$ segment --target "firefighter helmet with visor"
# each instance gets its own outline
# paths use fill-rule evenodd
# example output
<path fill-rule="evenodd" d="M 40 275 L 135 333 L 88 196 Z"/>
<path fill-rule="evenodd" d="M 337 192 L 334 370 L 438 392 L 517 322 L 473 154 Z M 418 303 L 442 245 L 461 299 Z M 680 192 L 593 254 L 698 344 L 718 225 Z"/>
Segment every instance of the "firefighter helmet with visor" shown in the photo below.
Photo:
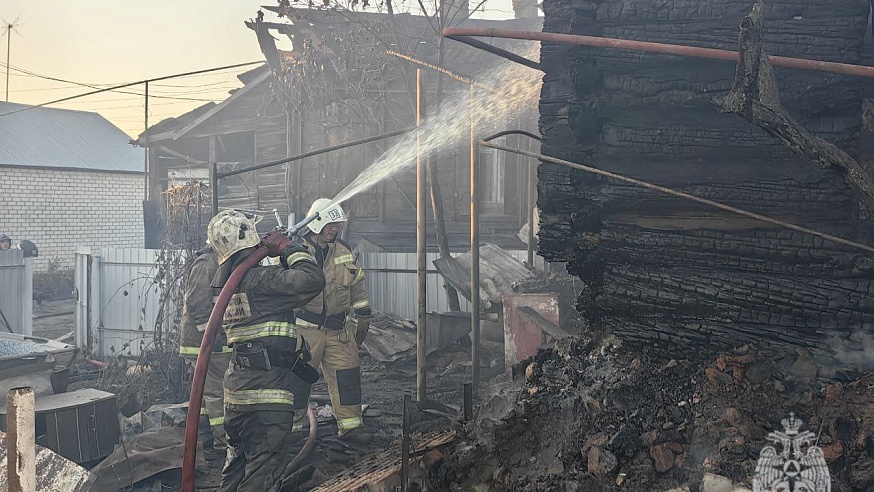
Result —
<path fill-rule="evenodd" d="M 314 201 L 309 210 L 306 217 L 310 217 L 318 212 L 321 216 L 308 224 L 308 228 L 318 235 L 326 225 L 339 222 L 346 222 L 348 219 L 343 209 L 339 204 L 331 205 L 331 200 L 326 198 L 321 198 Z"/>
<path fill-rule="evenodd" d="M 260 240 L 256 227 L 258 217 L 250 217 L 236 210 L 224 210 L 211 219 L 207 233 L 209 242 L 217 255 L 219 264 L 223 264 L 236 253 L 259 244 Z"/>

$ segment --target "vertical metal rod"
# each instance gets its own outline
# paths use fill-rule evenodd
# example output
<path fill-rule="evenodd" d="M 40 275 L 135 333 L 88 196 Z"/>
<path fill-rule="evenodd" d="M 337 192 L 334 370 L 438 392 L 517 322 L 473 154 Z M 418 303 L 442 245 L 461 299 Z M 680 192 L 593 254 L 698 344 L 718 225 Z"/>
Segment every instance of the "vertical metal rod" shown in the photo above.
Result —
<path fill-rule="evenodd" d="M 417 131 L 416 138 L 417 152 L 416 157 L 417 199 L 416 203 L 417 215 L 417 297 L 418 301 L 417 322 L 417 400 L 421 402 L 426 400 L 426 378 L 425 367 L 427 351 L 426 310 L 427 293 L 426 232 L 426 177 L 425 160 L 421 146 L 422 142 L 422 128 L 424 113 L 424 73 L 423 69 L 417 69 L 416 86 L 416 115 Z"/>
<path fill-rule="evenodd" d="M 149 145 L 146 143 L 144 153 L 144 172 L 145 174 L 144 201 L 149 201 L 149 185 L 150 181 L 149 176 Z M 149 83 L 147 79 L 144 84 L 145 101 L 144 104 L 144 132 L 149 130 Z"/>
<path fill-rule="evenodd" d="M 470 213 L 471 275 L 471 333 L 473 338 L 471 348 L 472 374 L 472 391 L 477 394 L 480 375 L 479 353 L 480 339 L 480 302 L 479 279 L 480 275 L 479 266 L 479 200 L 477 166 L 476 167 L 478 149 L 476 135 L 475 86 L 471 85 L 470 90 L 469 110 L 470 124 Z"/>
<path fill-rule="evenodd" d="M 24 264 L 23 271 L 23 280 L 19 285 L 20 292 L 23 292 L 22 299 L 22 321 L 20 322 L 21 330 L 21 334 L 27 336 L 33 336 L 33 283 L 34 261 L 34 257 L 27 257 L 22 259 Z"/>
<path fill-rule="evenodd" d="M 403 424 L 402 428 L 401 457 L 401 492 L 407 492 L 409 485 L 409 464 L 411 441 L 412 399 L 411 394 L 405 394 L 403 402 Z"/>
<path fill-rule="evenodd" d="M 217 166 L 215 162 L 209 162 L 210 182 L 210 186 L 212 195 L 211 199 L 212 205 L 212 216 L 218 215 L 219 201 L 219 192 L 218 194 L 219 180 L 217 170 Z"/>
<path fill-rule="evenodd" d="M 536 205 L 537 177 L 537 162 L 528 157 L 527 161 L 528 165 L 528 223 L 527 246 L 527 259 L 529 266 L 533 268 L 534 264 L 534 213 Z M 533 144 L 532 139 L 528 138 L 526 147 L 529 152 Z"/>
<path fill-rule="evenodd" d="M 9 103 L 9 84 L 10 66 L 11 44 L 12 30 L 14 26 L 11 23 L 7 23 L 6 29 L 7 35 L 7 48 L 6 71 L 6 94 L 5 101 Z"/>
<path fill-rule="evenodd" d="M 473 392 L 472 383 L 465 383 L 463 387 L 463 418 L 466 423 L 472 419 L 473 409 Z"/>
<path fill-rule="evenodd" d="M 216 146 L 216 139 L 214 135 L 209 137 L 208 159 L 210 170 L 210 185 L 212 192 L 212 215 L 215 216 L 219 210 L 219 178 L 217 165 Z"/>
<path fill-rule="evenodd" d="M 14 388 L 7 393 L 7 466 L 8 488 L 9 492 L 36 492 L 36 473 L 35 460 L 36 456 L 35 441 L 35 416 L 34 409 L 35 401 L 33 388 Z"/>

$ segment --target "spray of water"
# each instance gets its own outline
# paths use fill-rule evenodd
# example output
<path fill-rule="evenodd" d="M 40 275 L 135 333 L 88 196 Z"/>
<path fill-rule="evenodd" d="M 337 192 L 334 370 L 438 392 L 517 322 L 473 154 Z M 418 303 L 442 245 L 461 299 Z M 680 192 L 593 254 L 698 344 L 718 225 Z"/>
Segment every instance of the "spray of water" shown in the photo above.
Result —
<path fill-rule="evenodd" d="M 536 110 L 542 78 L 541 72 L 507 61 L 503 61 L 475 75 L 477 83 L 492 90 L 476 89 L 473 99 L 467 90 L 453 93 L 427 115 L 419 131 L 421 135 L 421 146 L 417 150 L 426 153 L 447 149 L 469 140 L 471 113 L 477 128 L 485 126 L 500 128 L 506 127 L 512 117 L 523 110 Z M 345 188 L 336 195 L 327 209 L 369 189 L 376 184 L 415 163 L 417 152 L 416 131 L 405 135 Z"/>

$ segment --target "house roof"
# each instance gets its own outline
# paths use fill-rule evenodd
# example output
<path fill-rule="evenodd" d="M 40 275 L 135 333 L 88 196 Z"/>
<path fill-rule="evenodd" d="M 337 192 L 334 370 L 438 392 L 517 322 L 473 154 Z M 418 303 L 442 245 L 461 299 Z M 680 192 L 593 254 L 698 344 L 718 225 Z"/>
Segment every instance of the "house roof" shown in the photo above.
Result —
<path fill-rule="evenodd" d="M 150 142 L 169 139 L 175 140 L 205 121 L 226 106 L 253 88 L 269 79 L 270 74 L 266 63 L 255 68 L 242 73 L 237 76 L 238 80 L 245 84 L 243 87 L 232 90 L 230 97 L 219 103 L 209 102 L 188 112 L 173 118 L 168 118 L 150 127 L 138 136 L 135 143 L 141 146 Z"/>
<path fill-rule="evenodd" d="M 18 103 L 0 102 L 0 165 L 126 172 L 143 172 L 143 151 L 131 145 L 129 136 L 97 113 L 44 107 L 35 107 Z"/>
<path fill-rule="evenodd" d="M 402 39 L 417 41 L 435 36 L 426 17 L 407 13 L 396 14 L 390 28 L 388 14 L 367 12 L 340 13 L 329 10 L 295 9 L 295 15 L 281 23 L 269 22 L 269 27 L 294 39 L 304 39 L 311 36 L 319 38 L 333 49 L 331 37 L 325 34 L 333 31 L 342 33 L 347 31 L 351 16 L 373 23 L 371 31 L 380 32 L 389 28 Z M 245 84 L 243 88 L 235 89 L 230 97 L 219 104 L 209 103 L 174 118 L 170 118 L 150 127 L 137 138 L 136 143 L 140 145 L 169 139 L 176 140 L 212 117 L 235 100 L 258 85 L 271 81 L 269 68 L 266 63 L 238 75 L 238 79 Z M 446 45 L 444 66 L 462 75 L 473 75 L 490 62 L 500 60 L 496 56 L 457 42 L 453 42 Z M 543 18 L 526 19 L 486 20 L 468 19 L 458 24 L 459 27 L 497 27 L 528 30 L 540 30 Z M 490 44 L 513 51 L 532 46 L 530 42 L 495 38 L 489 40 Z M 437 52 L 427 43 L 416 42 L 412 54 L 430 61 Z M 265 6 L 265 10 L 276 11 L 277 7 Z"/>

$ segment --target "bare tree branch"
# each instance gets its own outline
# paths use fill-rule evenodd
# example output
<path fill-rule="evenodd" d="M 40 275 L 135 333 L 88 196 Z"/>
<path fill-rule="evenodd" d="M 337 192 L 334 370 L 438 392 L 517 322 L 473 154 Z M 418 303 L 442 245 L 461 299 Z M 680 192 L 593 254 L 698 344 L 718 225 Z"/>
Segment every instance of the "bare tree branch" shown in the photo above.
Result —
<path fill-rule="evenodd" d="M 420 7 L 422 11 L 423 15 L 427 20 L 432 30 L 436 36 L 441 36 L 441 31 L 435 26 L 424 5 L 422 0 L 417 0 Z"/>

